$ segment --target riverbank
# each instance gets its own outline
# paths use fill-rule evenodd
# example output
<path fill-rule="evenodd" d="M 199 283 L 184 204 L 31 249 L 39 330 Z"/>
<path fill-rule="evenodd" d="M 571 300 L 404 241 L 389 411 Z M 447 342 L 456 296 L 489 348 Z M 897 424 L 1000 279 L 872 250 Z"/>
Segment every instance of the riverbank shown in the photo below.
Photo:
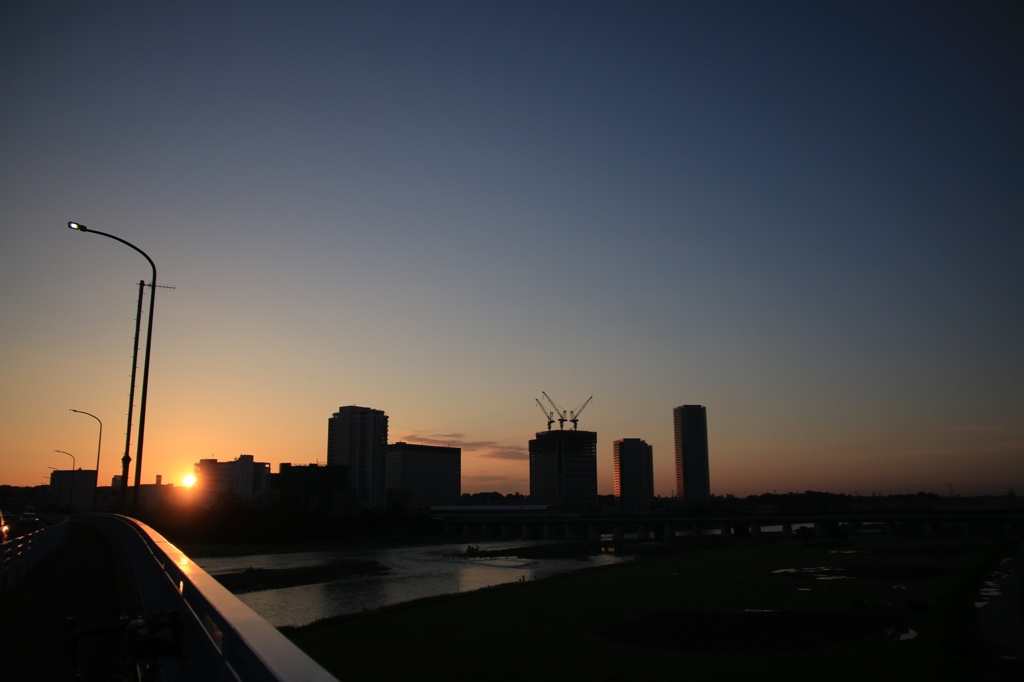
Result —
<path fill-rule="evenodd" d="M 374 559 L 346 559 L 342 558 L 314 565 L 279 568 L 270 568 L 263 566 L 248 566 L 241 570 L 215 573 L 213 577 L 231 592 L 237 594 L 330 582 L 349 577 L 381 576 L 390 573 L 391 567 Z M 497 548 L 470 544 L 456 554 L 444 554 L 448 558 L 472 560 L 494 558 L 513 558 L 539 561 L 552 560 L 565 560 L 578 562 L 582 568 L 594 557 L 612 549 L 599 543 L 583 542 L 551 542 L 540 544 L 512 545 Z M 266 546 L 259 547 L 260 551 L 249 554 L 238 554 L 230 547 L 208 550 L 201 558 L 217 557 L 285 555 L 289 552 L 270 552 Z M 307 547 L 305 551 L 292 553 L 327 553 L 320 547 Z"/>
<path fill-rule="evenodd" d="M 337 677 L 353 682 L 439 676 L 451 680 L 486 678 L 490 680 L 553 679 L 677 679 L 684 669 L 724 679 L 934 680 L 970 679 L 975 668 L 972 617 L 978 586 L 1014 541 L 1006 538 L 852 536 L 844 541 L 736 541 L 701 550 L 639 559 L 625 564 L 408 604 L 360 615 L 340 617 L 285 633 Z M 515 665 L 498 666 L 495 661 L 512 659 Z"/>

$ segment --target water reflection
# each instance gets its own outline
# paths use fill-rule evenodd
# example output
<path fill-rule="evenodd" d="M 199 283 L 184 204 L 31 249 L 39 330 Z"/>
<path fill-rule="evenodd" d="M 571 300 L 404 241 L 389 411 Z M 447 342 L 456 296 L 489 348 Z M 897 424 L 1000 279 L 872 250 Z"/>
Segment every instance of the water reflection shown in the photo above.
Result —
<path fill-rule="evenodd" d="M 344 560 L 375 560 L 389 569 L 388 573 L 352 576 L 327 583 L 291 587 L 240 594 L 239 598 L 274 626 L 301 626 L 323 618 L 374 609 L 426 597 L 471 591 L 499 584 L 537 579 L 586 567 L 622 562 L 627 559 L 603 553 L 586 561 L 566 559 L 522 559 L 514 557 L 464 557 L 466 543 L 394 549 L 259 555 L 240 557 L 196 559 L 196 563 L 212 575 L 241 571 L 251 567 L 273 569 L 312 566 Z M 541 542 L 493 543 L 478 544 L 484 550 L 545 544 Z"/>
<path fill-rule="evenodd" d="M 989 602 L 1003 595 L 1001 587 L 1001 582 L 1012 574 L 1011 562 L 1011 558 L 1005 557 L 993 571 L 988 580 L 983 583 L 983 586 L 979 592 L 980 599 L 974 602 L 975 608 L 981 608 L 989 604 Z"/>

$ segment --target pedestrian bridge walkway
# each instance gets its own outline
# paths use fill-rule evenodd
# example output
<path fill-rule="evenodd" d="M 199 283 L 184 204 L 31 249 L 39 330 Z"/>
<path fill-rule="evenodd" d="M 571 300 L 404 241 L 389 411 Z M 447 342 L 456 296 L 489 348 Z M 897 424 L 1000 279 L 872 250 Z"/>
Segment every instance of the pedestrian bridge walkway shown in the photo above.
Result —
<path fill-rule="evenodd" d="M 3 573 L 0 577 L 0 645 L 5 653 L 0 663 L 0 679 L 7 681 L 107 680 L 124 679 L 134 666 L 157 661 L 162 680 L 215 680 L 336 682 L 337 680 L 154 530 L 128 517 L 104 514 L 81 514 L 4 543 Z M 134 641 L 121 618 L 159 614 L 175 613 L 176 625 L 159 631 L 161 655 L 148 655 L 155 647 L 125 646 Z"/>

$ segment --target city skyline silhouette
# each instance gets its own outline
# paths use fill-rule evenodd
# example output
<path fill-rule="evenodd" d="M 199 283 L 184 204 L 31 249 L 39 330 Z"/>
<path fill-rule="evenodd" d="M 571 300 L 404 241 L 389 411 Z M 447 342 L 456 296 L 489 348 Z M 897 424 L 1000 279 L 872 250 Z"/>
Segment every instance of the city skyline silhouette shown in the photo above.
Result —
<path fill-rule="evenodd" d="M 653 446 L 655 494 L 674 492 L 672 408 L 686 404 L 708 405 L 711 493 L 743 496 L 769 491 L 995 494 L 1024 488 L 1023 232 L 1024 56 L 1021 14 L 1002 4 L 778 3 L 306 3 L 97 5 L 62 1 L 0 8 L 1 75 L 9 104 L 0 114 L 3 326 L 0 485 L 43 485 L 68 450 L 87 468 L 96 447 L 96 424 L 67 410 L 86 410 L 104 421 L 100 484 L 120 472 L 139 279 L 150 277 L 145 262 L 116 243 L 69 233 L 69 219 L 130 240 L 159 263 L 161 281 L 175 285 L 156 310 L 142 483 L 179 482 L 202 457 L 232 460 L 245 452 L 271 464 L 325 462 L 327 418 L 340 404 L 370 405 L 391 416 L 389 440 L 461 447 L 463 491 L 529 492 L 528 442 L 547 427 L 534 402 L 543 389 L 570 408 L 593 396 L 579 426 L 598 434 L 598 493 L 612 492 L 612 442 L 637 437 Z"/>

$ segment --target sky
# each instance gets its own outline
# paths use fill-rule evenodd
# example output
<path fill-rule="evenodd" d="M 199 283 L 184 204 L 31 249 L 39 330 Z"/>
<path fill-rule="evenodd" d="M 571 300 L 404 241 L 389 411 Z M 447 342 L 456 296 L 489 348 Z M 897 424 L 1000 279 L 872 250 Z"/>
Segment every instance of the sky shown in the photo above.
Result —
<path fill-rule="evenodd" d="M 1001 494 L 1024 487 L 1024 12 L 1013 2 L 734 1 L 622 2 L 69 1 L 10 0 L 0 7 L 0 373 L 0 485 L 43 485 L 54 468 L 96 468 L 99 423 L 70 409 L 88 411 L 103 421 L 99 481 L 121 472 L 139 283 L 152 277 L 144 257 L 109 238 L 67 229 L 68 220 L 118 236 L 150 254 L 159 273 L 156 299 L 141 482 L 179 483 L 200 458 L 301 464 L 326 462 L 327 419 L 342 405 L 363 405 L 389 414 L 389 440 L 461 446 L 463 491 L 529 492 L 528 441 L 548 425 L 536 401 L 545 391 L 566 411 L 588 404 L 578 427 L 598 433 L 598 492 L 612 493 L 612 441 L 640 437 L 653 446 L 657 495 L 675 494 L 672 407 L 689 403 L 707 406 L 712 494 L 741 496 L 770 492 Z"/>

